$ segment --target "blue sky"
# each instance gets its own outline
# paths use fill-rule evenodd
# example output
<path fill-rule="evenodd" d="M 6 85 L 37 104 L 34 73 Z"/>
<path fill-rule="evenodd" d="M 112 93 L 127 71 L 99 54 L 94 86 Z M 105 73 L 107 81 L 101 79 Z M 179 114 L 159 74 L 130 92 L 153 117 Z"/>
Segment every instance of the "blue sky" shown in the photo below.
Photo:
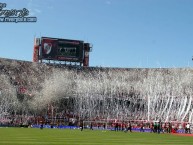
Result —
<path fill-rule="evenodd" d="M 45 36 L 58 38 L 84 40 L 93 44 L 93 50 L 90 55 L 90 66 L 119 67 L 133 68 L 138 67 L 146 68 L 169 67 L 193 67 L 193 61 L 191 60 L 193 55 L 193 0 L 14 0 L 0 0 L 0 3 L 6 3 L 7 5 L 6 9 L 19 9 L 26 8 L 30 11 L 30 15 L 37 17 L 37 23 L 0 23 L 0 57 L 10 58 L 23 60 L 32 61 L 33 47 L 33 42 L 34 36 L 39 37 Z"/>

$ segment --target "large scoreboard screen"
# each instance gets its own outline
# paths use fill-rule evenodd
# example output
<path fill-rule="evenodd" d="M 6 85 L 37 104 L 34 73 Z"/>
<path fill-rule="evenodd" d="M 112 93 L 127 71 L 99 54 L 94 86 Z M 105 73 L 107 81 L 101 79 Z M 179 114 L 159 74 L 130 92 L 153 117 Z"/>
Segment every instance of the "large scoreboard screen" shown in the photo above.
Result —
<path fill-rule="evenodd" d="M 54 60 L 67 61 L 82 62 L 83 60 L 83 53 L 84 42 L 79 40 L 75 40 L 61 39 L 56 38 L 42 37 L 41 40 L 41 55 L 42 59 L 50 60 Z"/>

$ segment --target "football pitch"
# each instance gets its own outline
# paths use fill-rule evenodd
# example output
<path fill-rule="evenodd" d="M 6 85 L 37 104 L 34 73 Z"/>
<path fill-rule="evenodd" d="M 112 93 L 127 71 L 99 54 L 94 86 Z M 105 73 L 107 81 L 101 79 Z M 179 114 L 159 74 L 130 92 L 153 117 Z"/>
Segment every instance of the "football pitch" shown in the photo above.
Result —
<path fill-rule="evenodd" d="M 137 132 L 129 133 L 111 131 L 93 130 L 83 130 L 82 132 L 78 129 L 45 129 L 41 130 L 37 128 L 0 128 L 0 145 L 193 145 L 193 137 L 189 136 L 178 136 L 170 134 L 165 134 L 145 133 L 141 133 Z"/>

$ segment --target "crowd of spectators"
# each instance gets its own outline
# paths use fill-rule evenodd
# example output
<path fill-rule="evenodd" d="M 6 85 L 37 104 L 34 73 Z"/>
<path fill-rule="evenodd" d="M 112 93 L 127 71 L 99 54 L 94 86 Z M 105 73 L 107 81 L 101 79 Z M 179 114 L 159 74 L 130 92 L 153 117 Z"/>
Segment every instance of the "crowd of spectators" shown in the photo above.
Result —
<path fill-rule="evenodd" d="M 35 63 L 23 61 L 19 61 L 6 59 L 0 59 L 0 74 L 6 76 L 10 82 L 10 83 L 16 90 L 17 94 L 24 94 L 29 97 L 33 97 L 33 93 L 36 92 L 41 91 L 42 88 L 41 83 L 44 82 L 46 76 L 48 76 L 52 73 L 54 68 L 59 69 L 64 69 L 71 70 L 83 76 L 85 80 L 92 78 L 99 80 L 103 77 L 104 73 L 107 79 L 112 80 L 113 76 L 119 74 L 120 72 L 123 77 L 124 72 L 130 72 L 131 69 L 107 68 L 96 67 L 94 68 L 90 67 L 86 68 L 82 67 L 75 67 L 62 65 L 46 64 L 42 63 L 42 64 Z M 62 113 L 57 111 L 54 115 L 52 114 L 47 114 L 47 116 L 38 114 L 33 116 L 24 116 L 23 114 L 12 116 L 12 118 L 7 117 L 1 120 L 2 123 L 8 122 L 12 124 L 25 124 L 45 122 L 53 124 L 57 124 L 61 123 L 68 124 L 77 124 L 80 119 L 78 115 L 74 115 L 74 113 L 69 113 L 74 110 L 66 111 L 69 108 L 65 108 L 66 110 Z M 134 109 L 130 114 L 130 119 L 138 120 L 142 120 L 147 116 L 143 112 L 144 108 L 144 104 L 142 104 L 143 100 L 140 100 L 140 92 L 133 87 L 127 88 L 127 91 L 121 89 L 117 87 L 113 93 L 111 89 L 100 92 L 102 96 L 114 96 L 115 100 L 113 101 L 121 103 L 120 99 L 124 98 L 124 101 Z M 138 69 L 133 69 L 132 68 L 133 73 L 130 74 L 130 77 L 124 77 L 125 81 L 133 81 L 133 80 L 137 81 L 148 75 L 148 71 L 146 70 L 140 72 Z M 133 126 L 140 127 L 138 123 L 133 122 Z M 0 84 L 0 90 L 2 90 L 4 84 Z M 118 76 L 117 79 L 121 80 L 124 78 Z M 101 126 L 105 124 L 97 124 L 97 126 Z M 168 70 L 162 72 L 164 73 L 168 73 Z M 147 126 L 145 125 L 142 127 L 146 128 Z M 113 75 L 112 74 L 111 70 L 113 70 Z M 133 103 L 132 105 L 132 101 L 136 101 Z M 101 117 L 105 114 L 101 114 Z M 177 126 L 173 128 L 178 128 Z M 151 128 L 150 126 L 147 128 Z M 149 118 L 152 119 L 154 118 Z M 112 125 L 113 127 L 113 122 Z"/>
<path fill-rule="evenodd" d="M 40 64 L 24 61 L 20 61 L 5 59 L 0 59 L 0 70 L 1 74 L 6 75 L 9 79 L 11 84 L 16 88 L 18 93 L 24 94 L 26 93 L 30 94 L 35 90 L 40 90 L 41 88 L 40 84 L 44 81 L 45 76 L 52 72 L 52 67 L 49 66 L 44 64 Z M 1 85 L 3 85 L 2 83 Z"/>

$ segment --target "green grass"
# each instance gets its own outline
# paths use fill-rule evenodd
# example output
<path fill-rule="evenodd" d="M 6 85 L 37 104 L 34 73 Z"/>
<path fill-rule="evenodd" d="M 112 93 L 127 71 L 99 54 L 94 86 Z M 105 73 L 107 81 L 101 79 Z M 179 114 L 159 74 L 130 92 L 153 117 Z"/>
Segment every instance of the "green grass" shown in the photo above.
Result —
<path fill-rule="evenodd" d="M 65 129 L 43 129 L 43 130 L 31 128 L 0 128 L 0 145 L 193 145 L 193 137 L 174 136 L 174 135 L 169 134 L 165 134 L 143 133 L 136 133 L 138 132 L 129 133 L 109 131 L 103 132 L 105 131 L 95 130 L 91 131 L 89 130 L 85 130 L 81 132 L 80 130 L 76 130 L 72 129 L 73 130 Z"/>

